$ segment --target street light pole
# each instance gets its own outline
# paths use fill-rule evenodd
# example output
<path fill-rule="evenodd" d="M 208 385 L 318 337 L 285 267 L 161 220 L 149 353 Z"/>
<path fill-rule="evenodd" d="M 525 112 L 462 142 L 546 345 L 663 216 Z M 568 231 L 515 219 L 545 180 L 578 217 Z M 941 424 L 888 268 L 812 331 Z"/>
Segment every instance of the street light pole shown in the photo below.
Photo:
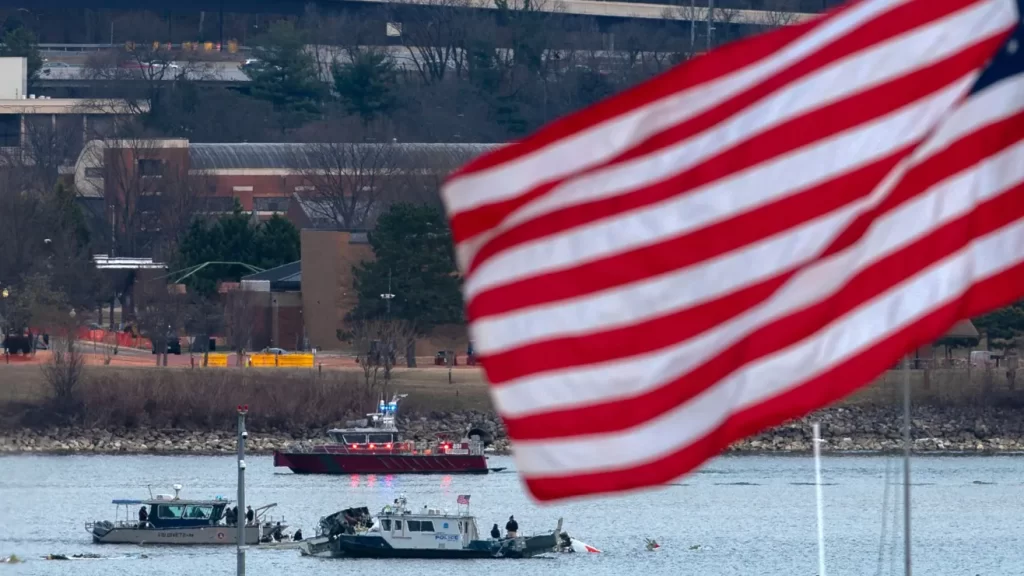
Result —
<path fill-rule="evenodd" d="M 385 300 L 386 304 L 386 312 L 388 317 L 390 318 L 391 300 L 396 296 L 392 292 L 391 268 L 389 268 L 388 282 L 388 286 L 387 293 L 381 294 L 380 297 Z"/>
<path fill-rule="evenodd" d="M 235 519 L 237 526 L 237 567 L 236 572 L 237 576 L 245 576 L 245 535 L 247 520 L 246 514 L 244 474 L 246 466 L 244 458 L 245 440 L 248 436 L 245 426 L 245 419 L 248 409 L 247 405 L 239 405 L 237 409 L 238 417 L 237 450 L 238 481 L 237 488 L 238 513 Z"/>

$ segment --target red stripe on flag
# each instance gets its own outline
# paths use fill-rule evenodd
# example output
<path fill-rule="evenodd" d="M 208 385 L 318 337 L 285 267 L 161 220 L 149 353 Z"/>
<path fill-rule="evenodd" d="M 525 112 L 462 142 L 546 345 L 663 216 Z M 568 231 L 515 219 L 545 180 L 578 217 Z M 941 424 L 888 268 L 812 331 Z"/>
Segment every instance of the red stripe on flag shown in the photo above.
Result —
<path fill-rule="evenodd" d="M 787 392 L 760 403 L 746 410 L 734 413 L 713 430 L 698 440 L 673 453 L 641 465 L 605 472 L 558 477 L 526 477 L 525 482 L 533 496 L 543 501 L 604 492 L 618 492 L 666 483 L 697 468 L 739 440 L 844 398 L 893 365 L 903 356 L 902 351 L 916 348 L 936 340 L 955 322 L 1010 303 L 1019 297 L 1021 285 L 1024 281 L 1024 263 L 1003 273 L 973 285 L 962 298 L 934 311 L 911 325 L 843 363 Z"/>
<path fill-rule="evenodd" d="M 727 118 L 777 90 L 850 55 L 947 16 L 974 4 L 978 0 L 930 0 L 926 6 L 920 2 L 912 2 L 899 6 L 870 21 L 854 32 L 838 38 L 832 43 L 749 90 L 690 120 L 641 142 L 609 161 L 588 169 L 585 173 L 647 154 L 709 129 Z M 456 179 L 460 174 L 479 171 L 513 160 L 586 128 L 596 125 L 670 95 L 683 91 L 764 59 L 793 41 L 794 28 L 783 28 L 760 38 L 769 38 L 779 33 L 788 39 L 773 50 L 747 54 L 745 58 L 733 59 L 734 48 L 743 44 L 728 45 L 726 49 L 687 63 L 623 94 L 622 110 L 618 106 L 616 97 L 580 112 L 564 120 L 576 119 L 571 134 L 553 127 L 551 136 L 543 130 L 524 142 L 499 149 L 478 158 L 450 177 L 449 181 Z M 451 222 L 454 241 L 459 244 L 495 226 L 510 213 L 529 202 L 545 194 L 565 179 L 544 184 L 511 199 L 453 215 Z M 706 76 L 708 67 L 717 68 L 714 76 Z M 801 26 L 812 24 L 817 26 L 820 21 L 814 21 Z"/>
<path fill-rule="evenodd" d="M 687 374 L 644 394 L 611 402 L 556 411 L 519 418 L 507 416 L 503 418 L 510 437 L 520 440 L 530 440 L 612 433 L 639 425 L 684 404 L 743 366 L 786 348 L 813 334 L 817 330 L 891 288 L 895 279 L 907 278 L 960 250 L 968 240 L 986 234 L 1024 217 L 1024 187 L 1019 187 L 976 207 L 972 212 L 938 229 L 903 249 L 880 260 L 851 279 L 829 298 L 783 317 L 736 342 Z M 636 326 L 637 338 L 648 338 L 641 326 Z"/>

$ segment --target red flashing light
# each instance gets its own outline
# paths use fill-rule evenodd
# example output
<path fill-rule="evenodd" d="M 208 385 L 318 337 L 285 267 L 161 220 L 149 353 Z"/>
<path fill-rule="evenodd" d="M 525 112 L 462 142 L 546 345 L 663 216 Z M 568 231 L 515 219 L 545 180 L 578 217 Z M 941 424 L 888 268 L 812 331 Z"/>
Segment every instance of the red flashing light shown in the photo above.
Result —
<path fill-rule="evenodd" d="M 370 445 L 369 443 L 369 448 L 372 449 L 376 448 L 375 447 L 375 444 L 371 443 Z"/>
<path fill-rule="evenodd" d="M 386 449 L 390 449 L 392 448 L 392 444 L 389 443 L 385 445 Z"/>
<path fill-rule="evenodd" d="M 352 449 L 356 449 L 358 448 L 358 444 L 353 444 L 351 445 Z"/>

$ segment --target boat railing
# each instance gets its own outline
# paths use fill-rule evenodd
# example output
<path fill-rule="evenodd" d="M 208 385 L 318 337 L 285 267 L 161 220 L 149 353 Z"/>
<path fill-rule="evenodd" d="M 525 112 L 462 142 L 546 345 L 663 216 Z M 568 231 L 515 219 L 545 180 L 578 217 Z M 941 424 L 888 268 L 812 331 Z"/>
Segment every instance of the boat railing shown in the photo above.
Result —
<path fill-rule="evenodd" d="M 363 454 L 370 453 L 379 454 L 394 453 L 416 455 L 471 455 L 476 456 L 483 455 L 485 451 L 483 443 L 476 440 L 464 440 L 459 442 L 433 441 L 404 441 L 389 443 L 366 443 L 344 444 L 340 443 L 322 444 L 299 443 L 286 447 L 289 452 L 304 454 L 315 453 L 348 454 Z"/>

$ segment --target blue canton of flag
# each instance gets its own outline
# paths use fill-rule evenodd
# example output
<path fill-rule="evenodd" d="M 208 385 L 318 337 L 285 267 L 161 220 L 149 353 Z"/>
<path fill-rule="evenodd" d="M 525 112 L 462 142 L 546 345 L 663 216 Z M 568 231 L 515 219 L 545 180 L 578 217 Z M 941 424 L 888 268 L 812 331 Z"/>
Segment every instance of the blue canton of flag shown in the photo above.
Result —
<path fill-rule="evenodd" d="M 1018 26 L 989 64 L 970 91 L 972 96 L 987 88 L 1008 78 L 1024 73 L 1024 56 L 1021 51 L 1024 47 L 1024 24 L 1018 23 Z M 1018 10 L 1018 18 L 1024 18 L 1024 0 L 1017 0 Z"/>

